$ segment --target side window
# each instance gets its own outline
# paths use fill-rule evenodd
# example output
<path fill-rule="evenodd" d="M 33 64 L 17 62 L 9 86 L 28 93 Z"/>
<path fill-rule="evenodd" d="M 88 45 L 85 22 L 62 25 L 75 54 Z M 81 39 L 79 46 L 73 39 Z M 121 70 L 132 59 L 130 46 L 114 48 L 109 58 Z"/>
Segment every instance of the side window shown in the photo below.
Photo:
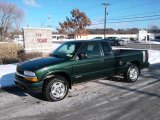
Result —
<path fill-rule="evenodd" d="M 100 47 L 99 43 L 95 43 L 97 42 L 93 43 L 84 43 L 81 48 L 80 53 L 86 54 L 87 56 L 87 58 L 92 58 L 101 56 Z"/>
<path fill-rule="evenodd" d="M 111 55 L 112 54 L 112 50 L 109 44 L 110 43 L 105 42 L 101 42 L 102 47 L 105 55 Z"/>

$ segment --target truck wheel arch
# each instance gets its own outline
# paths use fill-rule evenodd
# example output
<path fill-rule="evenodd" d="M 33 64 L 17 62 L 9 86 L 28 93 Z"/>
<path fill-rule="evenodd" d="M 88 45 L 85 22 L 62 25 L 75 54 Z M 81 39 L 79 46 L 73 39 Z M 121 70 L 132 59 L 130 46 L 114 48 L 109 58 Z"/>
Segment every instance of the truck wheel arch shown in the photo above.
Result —
<path fill-rule="evenodd" d="M 54 72 L 56 73 L 52 73 L 45 75 L 44 80 L 43 78 L 44 82 L 45 82 L 55 77 L 56 76 L 61 76 L 65 77 L 69 85 L 69 89 L 73 88 L 72 87 L 72 84 L 70 75 L 65 72 Z"/>
<path fill-rule="evenodd" d="M 131 61 L 130 64 L 136 65 L 139 69 L 140 72 L 141 65 L 139 61 Z"/>
<path fill-rule="evenodd" d="M 135 60 L 136 61 L 131 61 L 127 63 L 126 69 L 128 69 L 128 68 L 132 63 L 132 65 L 136 65 L 139 69 L 139 75 L 141 72 L 141 65 L 139 61 Z"/>

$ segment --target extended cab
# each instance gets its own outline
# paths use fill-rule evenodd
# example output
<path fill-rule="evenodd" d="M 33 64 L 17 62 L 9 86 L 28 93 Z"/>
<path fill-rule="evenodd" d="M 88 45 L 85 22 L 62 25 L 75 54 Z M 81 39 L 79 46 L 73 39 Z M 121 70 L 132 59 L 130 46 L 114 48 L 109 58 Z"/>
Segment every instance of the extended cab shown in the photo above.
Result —
<path fill-rule="evenodd" d="M 70 90 L 73 84 L 80 82 L 99 78 L 107 76 L 120 75 L 124 75 L 124 79 L 129 82 L 135 82 L 138 78 L 141 69 L 149 66 L 148 57 L 148 50 L 134 50 L 124 49 L 112 50 L 111 46 L 104 40 L 91 40 L 89 41 L 73 41 L 67 42 L 63 44 L 54 51 L 50 56 L 50 57 L 34 59 L 20 63 L 17 67 L 17 71 L 15 77 L 15 82 L 19 87 L 30 90 L 34 92 L 42 92 L 46 100 L 51 101 L 56 101 L 61 100 L 67 96 L 69 88 Z"/>

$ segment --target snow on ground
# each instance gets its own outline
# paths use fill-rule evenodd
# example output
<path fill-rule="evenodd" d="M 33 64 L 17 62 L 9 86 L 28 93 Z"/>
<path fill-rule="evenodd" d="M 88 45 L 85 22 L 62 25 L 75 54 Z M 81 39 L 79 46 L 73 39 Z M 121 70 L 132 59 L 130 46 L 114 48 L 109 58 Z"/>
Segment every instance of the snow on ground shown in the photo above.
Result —
<path fill-rule="evenodd" d="M 54 50 L 60 46 L 62 44 L 60 43 L 53 43 L 52 48 Z"/>
<path fill-rule="evenodd" d="M 149 50 L 149 63 L 151 64 L 160 63 L 160 51 L 154 50 Z"/>
<path fill-rule="evenodd" d="M 17 64 L 8 64 L 6 65 L 0 65 L 0 88 L 5 87 L 13 86 L 15 85 L 14 82 L 14 77 L 16 70 L 16 68 Z M 160 56 L 159 58 L 160 54 L 160 51 L 153 50 L 149 50 L 149 60 L 150 64 L 160 63 Z M 54 49 L 58 47 L 60 44 L 55 44 L 54 47 Z"/>
<path fill-rule="evenodd" d="M 0 88 L 5 87 L 16 85 L 14 83 L 14 77 L 16 69 L 16 66 L 18 65 L 14 64 L 10 64 L 6 65 L 0 65 Z"/>

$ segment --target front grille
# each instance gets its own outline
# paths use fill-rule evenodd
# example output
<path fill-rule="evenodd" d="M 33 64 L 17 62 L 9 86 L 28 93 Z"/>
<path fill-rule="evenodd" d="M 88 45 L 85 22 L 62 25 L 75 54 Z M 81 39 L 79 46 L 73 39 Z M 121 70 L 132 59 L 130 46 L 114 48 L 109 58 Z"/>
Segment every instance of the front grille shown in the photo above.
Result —
<path fill-rule="evenodd" d="M 17 73 L 22 74 L 23 76 L 24 72 L 24 71 L 19 69 L 18 67 L 17 69 Z"/>

